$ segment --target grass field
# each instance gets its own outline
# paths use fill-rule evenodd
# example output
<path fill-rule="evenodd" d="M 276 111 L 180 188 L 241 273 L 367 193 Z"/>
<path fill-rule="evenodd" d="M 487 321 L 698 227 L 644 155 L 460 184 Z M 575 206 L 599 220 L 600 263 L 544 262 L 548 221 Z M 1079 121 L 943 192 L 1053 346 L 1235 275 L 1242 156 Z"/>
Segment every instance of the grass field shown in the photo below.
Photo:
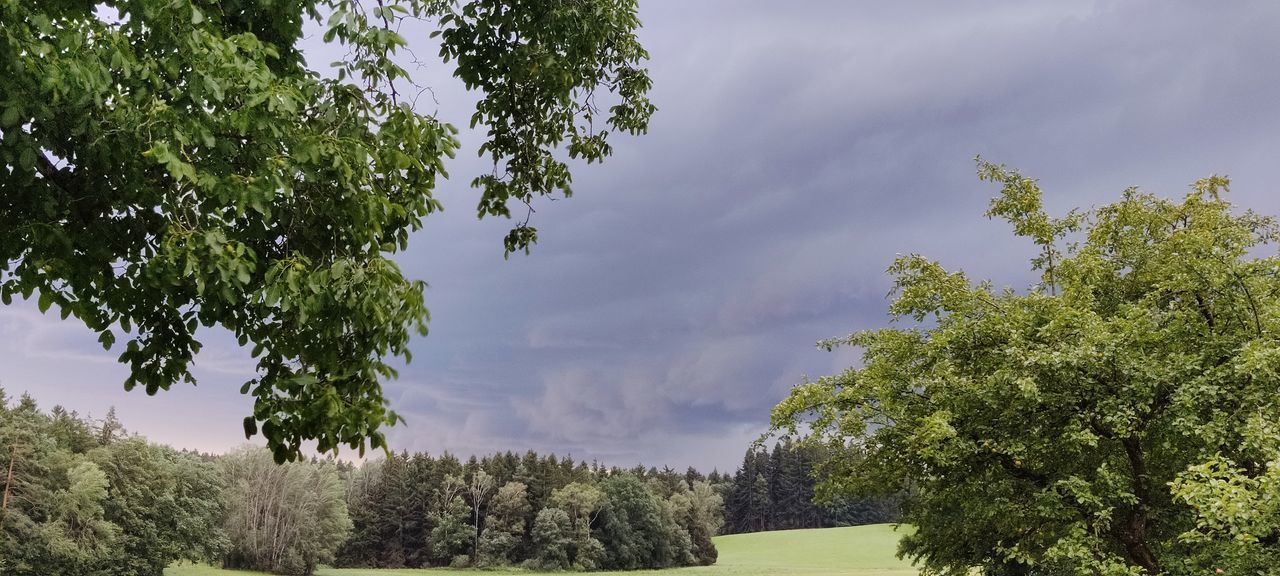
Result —
<path fill-rule="evenodd" d="M 630 575 L 660 574 L 668 576 L 914 576 L 918 573 L 906 563 L 895 558 L 896 545 L 901 533 L 888 524 L 843 528 L 783 531 L 717 537 L 715 541 L 719 551 L 719 561 L 713 566 L 623 573 Z M 317 572 L 318 576 L 478 576 L 529 575 L 535 573 L 519 570 L 495 571 L 433 569 L 411 570 L 326 569 Z M 164 576 L 247 576 L 255 573 L 226 571 L 214 568 L 195 566 L 183 566 L 167 569 Z"/>

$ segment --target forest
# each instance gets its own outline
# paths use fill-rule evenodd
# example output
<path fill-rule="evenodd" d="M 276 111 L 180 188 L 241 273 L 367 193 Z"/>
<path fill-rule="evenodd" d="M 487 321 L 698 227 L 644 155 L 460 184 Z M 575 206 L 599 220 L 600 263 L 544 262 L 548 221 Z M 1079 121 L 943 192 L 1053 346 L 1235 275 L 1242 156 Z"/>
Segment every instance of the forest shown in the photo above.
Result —
<path fill-rule="evenodd" d="M 821 483 L 827 475 L 823 466 L 838 461 L 833 456 L 834 448 L 811 442 L 794 442 L 788 437 L 784 437 L 768 451 L 762 446 L 752 446 L 745 453 L 742 464 L 733 476 L 713 480 L 721 489 L 725 502 L 725 523 L 721 533 L 729 534 L 781 530 L 834 527 L 897 522 L 900 518 L 898 498 L 893 496 L 864 495 L 860 497 L 845 493 L 821 493 Z M 838 453 L 845 458 L 858 458 L 860 454 L 844 448 Z"/>
<path fill-rule="evenodd" d="M 747 449 L 742 467 L 733 475 L 641 466 L 625 469 L 553 455 L 506 452 L 464 461 L 450 454 L 390 453 L 358 464 L 326 457 L 277 465 L 270 450 L 249 445 L 224 455 L 201 454 L 153 444 L 127 430 L 111 410 L 100 420 L 56 407 L 44 412 L 28 394 L 13 400 L 0 388 L 0 451 L 4 456 L 3 506 L 0 510 L 0 573 L 13 576 L 66 575 L 159 576 L 171 563 L 186 561 L 285 574 L 311 575 L 319 566 L 395 568 L 443 566 L 476 568 L 516 566 L 539 570 L 626 570 L 714 564 L 718 554 L 711 538 L 717 534 L 885 521 L 897 516 L 892 501 L 814 503 L 817 465 L 827 454 L 811 446 L 782 440 L 769 452 L 756 446 Z"/>

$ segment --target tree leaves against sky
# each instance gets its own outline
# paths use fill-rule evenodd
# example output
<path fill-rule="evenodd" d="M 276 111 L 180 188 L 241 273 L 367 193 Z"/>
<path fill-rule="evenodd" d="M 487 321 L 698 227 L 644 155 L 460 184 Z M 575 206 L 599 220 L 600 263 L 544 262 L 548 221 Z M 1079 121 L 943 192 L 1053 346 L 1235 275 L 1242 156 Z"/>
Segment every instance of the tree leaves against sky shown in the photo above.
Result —
<path fill-rule="evenodd" d="M 593 163 L 610 155 L 609 132 L 642 133 L 654 108 L 645 97 L 651 82 L 641 63 L 648 57 L 633 35 L 639 24 L 634 0 L 475 0 L 459 3 L 436 0 L 121 0 L 100 2 L 0 0 L 0 164 L 0 301 L 27 298 L 86 324 L 109 350 L 123 334 L 121 361 L 131 368 L 125 386 L 155 393 L 181 381 L 194 382 L 189 366 L 201 346 L 195 335 L 203 327 L 222 326 L 253 351 L 258 375 L 241 389 L 255 398 L 253 414 L 244 420 L 246 436 L 262 433 L 278 461 L 297 458 L 305 439 L 322 451 L 385 445 L 380 428 L 400 420 L 384 400 L 380 382 L 395 375 L 390 358 L 410 359 L 410 334 L 426 332 L 428 317 L 421 281 L 406 279 L 393 259 L 426 216 L 442 208 L 432 193 L 459 146 L 454 125 L 414 110 L 405 94 L 413 80 L 395 61 L 404 20 L 421 20 L 434 27 L 443 45 L 439 56 L 480 99 L 470 124 L 489 128 L 479 152 L 493 161 L 493 170 L 471 182 L 481 193 L 479 215 L 512 217 L 512 202 L 530 214 L 536 197 L 571 193 L 567 156 Z M 349 55 L 326 76 L 307 66 L 298 47 L 305 23 L 323 22 L 325 40 L 345 46 Z M 507 253 L 528 249 L 538 236 L 524 215 L 503 242 Z"/>
<path fill-rule="evenodd" d="M 1235 568 L 1240 573 L 1275 565 L 1280 525 L 1262 513 L 1247 513 L 1236 503 L 1255 502 L 1266 511 L 1275 492 L 1280 446 L 1272 424 L 1280 419 L 1275 393 L 1280 366 L 1280 295 L 1276 221 L 1251 212 L 1237 213 L 1224 198 L 1228 182 L 1220 176 L 1200 180 L 1180 203 L 1130 189 L 1115 203 L 1055 219 L 1045 213 L 1036 182 L 1004 167 L 979 161 L 979 176 L 1003 185 L 988 214 L 1011 222 L 1017 235 L 1031 238 L 1043 251 L 1033 262 L 1042 282 L 1024 291 L 996 290 L 916 254 L 900 257 L 890 269 L 897 282 L 891 313 L 907 326 L 862 332 L 819 344 L 823 347 L 854 346 L 862 349 L 863 366 L 801 385 L 773 412 L 774 425 L 785 431 L 814 430 L 812 441 L 851 445 L 857 457 L 827 465 L 828 491 L 905 493 L 904 521 L 919 528 L 904 538 L 902 552 L 920 562 L 927 574 L 963 575 L 976 567 L 991 575 L 1036 573 L 1183 574 Z"/>

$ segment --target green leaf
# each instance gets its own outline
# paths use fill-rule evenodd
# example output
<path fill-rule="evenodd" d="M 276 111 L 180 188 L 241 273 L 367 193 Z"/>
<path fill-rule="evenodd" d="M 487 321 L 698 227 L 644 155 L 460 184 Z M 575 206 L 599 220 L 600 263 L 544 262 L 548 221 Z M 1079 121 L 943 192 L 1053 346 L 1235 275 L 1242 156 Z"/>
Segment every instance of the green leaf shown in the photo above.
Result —
<path fill-rule="evenodd" d="M 22 148 L 18 154 L 18 163 L 21 168 L 26 171 L 31 171 L 34 169 L 37 159 L 35 151 L 30 148 Z"/>
<path fill-rule="evenodd" d="M 16 127 L 20 120 L 20 110 L 15 106 L 8 106 L 0 114 L 0 128 L 8 129 Z"/>

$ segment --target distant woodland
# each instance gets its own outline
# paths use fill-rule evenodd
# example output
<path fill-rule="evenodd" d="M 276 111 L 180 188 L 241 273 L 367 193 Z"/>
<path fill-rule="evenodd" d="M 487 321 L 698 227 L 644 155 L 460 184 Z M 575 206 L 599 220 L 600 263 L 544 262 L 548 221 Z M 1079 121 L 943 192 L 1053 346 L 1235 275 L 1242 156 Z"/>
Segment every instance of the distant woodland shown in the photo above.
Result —
<path fill-rule="evenodd" d="M 637 466 L 626 470 L 554 455 L 503 453 L 463 461 L 452 455 L 394 453 L 357 465 L 333 459 L 314 459 L 278 465 L 269 450 L 250 446 L 219 456 L 174 450 L 129 433 L 113 412 L 94 420 L 58 407 L 44 412 L 29 395 L 11 400 L 0 388 L 0 454 L 3 458 L 3 503 L 0 512 L 0 573 L 9 576 L 62 575 L 160 576 L 167 565 L 183 560 L 286 574 L 310 574 L 321 565 L 352 567 L 479 567 L 519 566 L 542 570 L 576 570 L 661 568 L 715 563 L 717 553 L 711 537 L 721 533 L 827 526 L 892 520 L 897 513 L 891 502 L 814 504 L 815 465 L 827 456 L 821 449 L 783 441 L 771 450 L 748 448 L 741 468 L 733 474 Z"/>
<path fill-rule="evenodd" d="M 821 465 L 833 457 L 830 447 L 790 441 L 785 438 L 768 450 L 762 447 L 753 447 L 747 450 L 741 466 L 732 477 L 713 478 L 725 500 L 725 524 L 721 531 L 726 534 L 777 530 L 845 526 L 897 522 L 900 517 L 897 498 L 887 496 L 856 499 L 844 494 L 833 494 L 828 498 L 817 497 L 816 490 L 823 475 L 820 471 Z"/>

